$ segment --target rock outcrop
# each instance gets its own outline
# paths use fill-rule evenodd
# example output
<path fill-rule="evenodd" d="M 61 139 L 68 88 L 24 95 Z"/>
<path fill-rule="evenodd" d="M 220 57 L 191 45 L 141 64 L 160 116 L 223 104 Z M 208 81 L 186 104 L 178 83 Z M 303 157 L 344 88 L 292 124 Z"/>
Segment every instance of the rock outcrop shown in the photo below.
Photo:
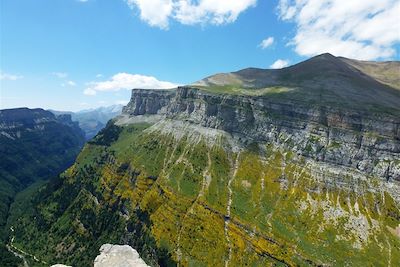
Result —
<path fill-rule="evenodd" d="M 98 255 L 94 261 L 94 267 L 149 267 L 139 256 L 138 252 L 131 247 L 127 245 L 119 245 L 103 244 L 100 249 L 100 255 Z"/>
<path fill-rule="evenodd" d="M 99 250 L 101 255 L 98 255 L 94 261 L 94 267 L 149 267 L 140 257 L 137 251 L 128 245 L 121 245 L 103 244 Z M 71 267 L 71 266 L 60 264 L 55 264 L 50 267 Z"/>

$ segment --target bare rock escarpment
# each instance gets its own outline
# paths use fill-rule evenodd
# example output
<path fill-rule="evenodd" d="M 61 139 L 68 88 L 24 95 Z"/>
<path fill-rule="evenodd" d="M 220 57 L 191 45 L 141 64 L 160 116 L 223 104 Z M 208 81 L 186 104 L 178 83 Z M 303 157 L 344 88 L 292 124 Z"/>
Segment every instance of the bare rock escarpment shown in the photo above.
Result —
<path fill-rule="evenodd" d="M 366 175 L 373 175 L 378 176 L 387 181 L 400 181 L 400 116 L 354 110 L 350 107 L 344 108 L 314 105 L 297 101 L 272 98 L 265 96 L 242 96 L 227 94 L 216 94 L 195 88 L 189 87 L 180 87 L 174 90 L 152 90 L 136 89 L 132 91 L 132 97 L 130 102 L 123 110 L 122 116 L 117 119 L 117 123 L 125 118 L 141 116 L 145 119 L 155 115 L 161 118 L 183 121 L 208 128 L 222 130 L 235 136 L 246 142 L 268 142 L 291 149 L 294 152 L 317 161 L 352 168 Z"/>

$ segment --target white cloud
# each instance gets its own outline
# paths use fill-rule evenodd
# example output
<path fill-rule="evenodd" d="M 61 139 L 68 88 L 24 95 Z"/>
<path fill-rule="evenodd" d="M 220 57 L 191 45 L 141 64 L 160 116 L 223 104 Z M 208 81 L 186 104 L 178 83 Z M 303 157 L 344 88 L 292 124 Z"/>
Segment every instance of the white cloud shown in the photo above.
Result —
<path fill-rule="evenodd" d="M 92 96 L 97 94 L 98 93 L 94 90 L 90 88 L 86 88 L 83 92 L 85 95 Z"/>
<path fill-rule="evenodd" d="M 20 79 L 24 78 L 22 77 L 24 76 L 12 74 L 0 72 L 0 80 L 7 80 L 14 81 Z"/>
<path fill-rule="evenodd" d="M 100 78 L 104 76 L 102 74 L 98 74 L 97 73 L 96 78 Z"/>
<path fill-rule="evenodd" d="M 113 76 L 112 76 L 110 80 L 99 82 L 92 82 L 88 83 L 89 87 L 84 90 L 84 95 L 95 95 L 99 91 L 109 91 L 130 90 L 135 88 L 150 89 L 165 89 L 174 88 L 178 86 L 178 84 L 173 83 L 165 81 L 161 81 L 155 78 L 155 77 L 136 74 L 123 73 L 119 73 Z"/>
<path fill-rule="evenodd" d="M 274 39 L 273 37 L 269 37 L 265 39 L 258 45 L 263 49 L 265 49 L 272 45 L 274 43 Z"/>
<path fill-rule="evenodd" d="M 279 59 L 277 60 L 271 65 L 270 64 L 270 68 L 275 69 L 280 69 L 288 66 L 290 61 L 286 60 Z"/>
<path fill-rule="evenodd" d="M 200 0 L 195 1 L 189 0 L 125 0 L 131 9 L 138 8 L 140 12 L 141 19 L 149 24 L 163 29 L 167 29 L 171 19 L 173 19 L 183 24 L 189 25 L 200 24 L 210 24 L 219 25 L 234 22 L 241 13 L 250 7 L 255 6 L 257 0 L 240 0 L 230 1 Z"/>
<path fill-rule="evenodd" d="M 76 86 L 76 83 L 75 82 L 70 80 L 71 81 L 69 81 L 66 83 L 70 86 Z"/>
<path fill-rule="evenodd" d="M 396 0 L 377 0 L 373 1 L 357 0 L 280 0 L 278 7 L 278 11 L 279 15 L 282 20 L 295 22 L 297 24 L 296 33 L 290 44 L 294 46 L 297 53 L 303 56 L 311 56 L 327 52 L 331 53 L 337 56 L 342 56 L 365 60 L 371 60 L 381 58 L 391 58 L 396 52 L 394 45 L 400 42 L 399 13 L 400 15 L 400 1 Z"/>
<path fill-rule="evenodd" d="M 57 77 L 58 78 L 63 79 L 67 77 L 68 75 L 67 73 L 63 72 L 55 72 L 51 73 L 52 75 Z"/>
<path fill-rule="evenodd" d="M 128 6 L 132 9 L 136 7 L 140 10 L 140 18 L 147 23 L 152 26 L 156 26 L 162 28 L 168 28 L 168 24 L 169 16 L 172 14 L 173 4 L 172 0 L 126 0 Z"/>

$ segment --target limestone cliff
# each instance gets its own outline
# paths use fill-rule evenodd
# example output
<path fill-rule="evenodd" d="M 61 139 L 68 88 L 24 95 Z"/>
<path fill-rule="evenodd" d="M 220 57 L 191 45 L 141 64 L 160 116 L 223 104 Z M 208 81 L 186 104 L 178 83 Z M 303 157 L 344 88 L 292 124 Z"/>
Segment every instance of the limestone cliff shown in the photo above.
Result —
<path fill-rule="evenodd" d="M 315 160 L 353 168 L 365 174 L 373 174 L 389 181 L 395 180 L 400 181 L 400 117 L 395 115 L 354 110 L 350 107 L 342 108 L 316 105 L 294 101 L 286 101 L 266 96 L 242 96 L 227 94 L 217 94 L 192 87 L 181 87 L 175 90 L 133 90 L 130 103 L 124 108 L 122 117 L 142 115 L 160 115 L 164 118 L 184 121 L 201 126 L 225 131 L 239 138 L 244 142 L 268 142 L 291 150 L 296 153 Z"/>

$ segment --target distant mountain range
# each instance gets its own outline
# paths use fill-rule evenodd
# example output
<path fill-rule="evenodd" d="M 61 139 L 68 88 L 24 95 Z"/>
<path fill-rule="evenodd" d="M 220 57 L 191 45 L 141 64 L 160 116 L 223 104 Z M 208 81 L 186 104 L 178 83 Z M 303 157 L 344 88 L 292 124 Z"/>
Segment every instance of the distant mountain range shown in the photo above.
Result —
<path fill-rule="evenodd" d="M 71 115 L 72 120 L 78 122 L 81 129 L 85 132 L 86 140 L 88 140 L 95 136 L 101 129 L 103 129 L 107 122 L 121 113 L 123 105 L 113 105 L 106 107 L 98 107 L 100 108 L 82 110 L 77 112 L 64 111 L 48 110 L 57 115 L 62 114 L 67 114 Z"/>

